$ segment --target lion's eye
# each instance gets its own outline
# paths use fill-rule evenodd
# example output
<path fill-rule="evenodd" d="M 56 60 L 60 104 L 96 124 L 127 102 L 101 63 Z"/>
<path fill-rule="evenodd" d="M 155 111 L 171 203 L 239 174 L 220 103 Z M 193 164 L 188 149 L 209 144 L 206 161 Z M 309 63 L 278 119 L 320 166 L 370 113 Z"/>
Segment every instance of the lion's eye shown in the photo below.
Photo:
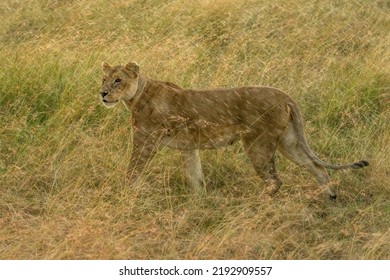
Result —
<path fill-rule="evenodd" d="M 121 78 L 120 80 L 119 78 L 115 80 L 115 84 L 116 82 L 117 84 L 121 82 Z"/>

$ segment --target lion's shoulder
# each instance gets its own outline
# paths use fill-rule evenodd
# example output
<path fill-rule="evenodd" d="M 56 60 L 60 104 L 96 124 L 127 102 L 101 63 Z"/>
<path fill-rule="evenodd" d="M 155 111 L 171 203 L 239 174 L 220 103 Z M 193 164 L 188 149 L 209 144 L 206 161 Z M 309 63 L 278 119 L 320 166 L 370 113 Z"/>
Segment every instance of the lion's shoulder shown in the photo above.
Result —
<path fill-rule="evenodd" d="M 165 88 L 169 88 L 178 89 L 182 90 L 183 88 L 176 84 L 172 82 L 167 81 L 153 80 L 150 79 L 149 82 L 159 87 Z"/>

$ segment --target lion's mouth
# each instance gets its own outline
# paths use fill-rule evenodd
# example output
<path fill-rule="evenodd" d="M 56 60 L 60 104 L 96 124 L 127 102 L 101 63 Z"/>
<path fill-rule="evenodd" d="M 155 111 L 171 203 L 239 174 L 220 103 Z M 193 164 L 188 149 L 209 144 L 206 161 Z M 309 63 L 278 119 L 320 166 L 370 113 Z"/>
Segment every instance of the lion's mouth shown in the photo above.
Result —
<path fill-rule="evenodd" d="M 104 106 L 109 107 L 115 106 L 118 102 L 118 100 L 114 101 L 108 101 L 103 99 L 102 101 Z"/>

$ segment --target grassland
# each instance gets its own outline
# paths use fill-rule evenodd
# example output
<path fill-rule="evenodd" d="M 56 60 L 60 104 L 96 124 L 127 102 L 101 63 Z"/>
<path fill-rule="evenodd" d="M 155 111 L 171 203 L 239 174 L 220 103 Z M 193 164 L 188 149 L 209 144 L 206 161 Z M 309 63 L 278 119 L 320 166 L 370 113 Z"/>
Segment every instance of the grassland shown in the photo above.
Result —
<path fill-rule="evenodd" d="M 390 34 L 390 3 L 385 0 L 337 0 L 321 1 L 297 0 L 177 1 L 32 0 L 20 1 L 3 0 L 0 9 L 0 259 L 390 259 Z M 98 101 L 101 77 L 101 63 L 121 64 L 137 60 L 143 72 L 154 78 L 171 81 L 186 87 L 196 88 L 265 85 L 279 87 L 294 96 L 304 112 L 309 143 L 321 158 L 333 162 L 348 162 L 364 158 L 372 164 L 365 170 L 331 173 L 339 201 L 331 202 L 318 195 L 315 180 L 303 170 L 278 156 L 278 169 L 284 184 L 277 196 L 269 199 L 239 145 L 201 154 L 207 179 L 207 195 L 200 199 L 184 183 L 178 151 L 163 150 L 156 156 L 145 175 L 150 184 L 127 185 L 124 176 L 130 154 L 130 114 L 122 107 L 107 111 Z"/>

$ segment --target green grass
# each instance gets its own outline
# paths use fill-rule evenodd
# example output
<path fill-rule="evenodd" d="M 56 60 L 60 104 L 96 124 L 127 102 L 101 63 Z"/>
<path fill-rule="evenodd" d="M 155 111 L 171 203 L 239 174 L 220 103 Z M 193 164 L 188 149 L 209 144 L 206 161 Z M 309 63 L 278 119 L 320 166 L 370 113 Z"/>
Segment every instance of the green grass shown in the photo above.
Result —
<path fill-rule="evenodd" d="M 390 116 L 389 112 L 390 58 L 390 6 L 383 0 L 328 1 L 288 0 L 216 1 L 106 1 L 5 0 L 0 6 L 0 140 L 0 259 L 389 259 L 390 181 Z M 201 198 L 185 185 L 178 151 L 163 149 L 154 159 L 145 174 L 148 184 L 129 185 L 124 177 L 131 151 L 130 115 L 124 107 L 108 110 L 101 105 L 98 98 L 101 80 L 101 64 L 104 60 L 115 65 L 137 60 L 142 71 L 153 78 L 171 81 L 189 88 L 230 87 L 248 85 L 274 86 L 289 92 L 302 107 L 309 144 L 320 157 L 330 162 L 349 162 L 364 158 L 372 164 L 364 170 L 330 173 L 338 195 L 338 202 L 329 202 L 318 195 L 316 183 L 308 173 L 279 156 L 278 169 L 284 184 L 278 195 L 270 200 L 239 145 L 201 153 L 207 184 L 207 195 Z"/>

